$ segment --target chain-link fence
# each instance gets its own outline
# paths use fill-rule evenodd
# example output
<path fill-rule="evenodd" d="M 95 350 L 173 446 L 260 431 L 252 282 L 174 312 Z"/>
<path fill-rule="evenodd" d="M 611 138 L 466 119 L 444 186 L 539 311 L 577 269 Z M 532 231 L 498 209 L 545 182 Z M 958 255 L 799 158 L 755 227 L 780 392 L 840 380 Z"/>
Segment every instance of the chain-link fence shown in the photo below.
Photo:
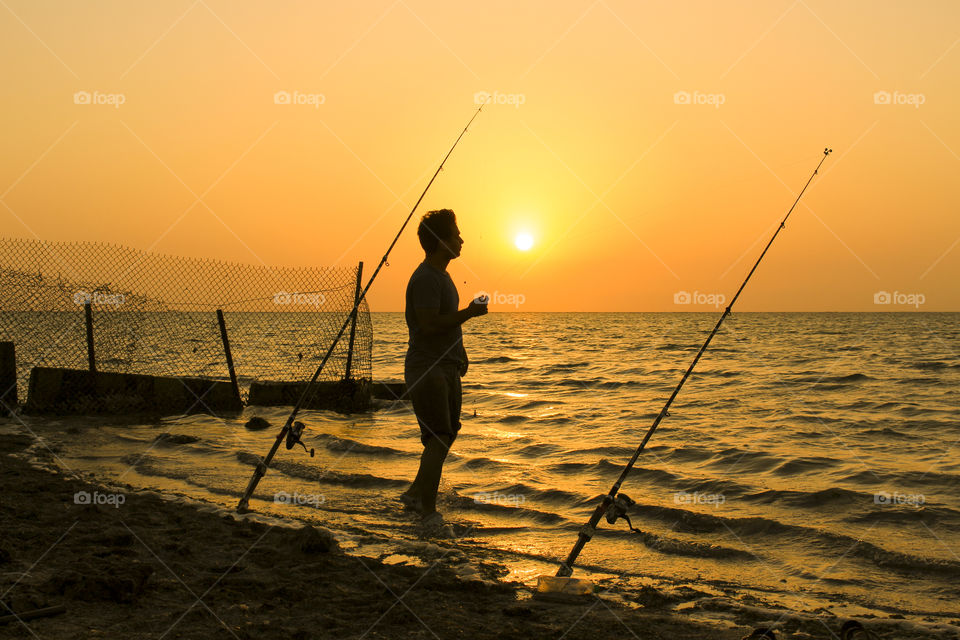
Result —
<path fill-rule="evenodd" d="M 253 380 L 306 381 L 312 376 L 327 349 L 354 306 L 359 268 L 280 268 L 156 254 L 117 245 L 87 242 L 62 243 L 23 239 L 0 239 L 0 340 L 16 343 L 19 399 L 24 403 L 30 369 L 38 366 L 83 369 L 89 368 L 84 306 L 89 303 L 93 318 L 95 364 L 98 370 L 166 376 L 230 380 L 216 311 L 222 310 L 243 399 Z M 325 367 L 321 380 L 371 379 L 372 325 L 365 300 L 358 311 L 353 341 L 349 327 Z"/>

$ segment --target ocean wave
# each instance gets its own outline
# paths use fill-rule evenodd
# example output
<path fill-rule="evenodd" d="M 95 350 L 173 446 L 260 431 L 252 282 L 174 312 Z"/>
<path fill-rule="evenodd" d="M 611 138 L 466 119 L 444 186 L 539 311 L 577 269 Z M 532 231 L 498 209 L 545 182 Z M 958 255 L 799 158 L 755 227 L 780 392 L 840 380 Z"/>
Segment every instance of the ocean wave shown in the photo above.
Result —
<path fill-rule="evenodd" d="M 954 532 L 960 531 L 960 511 L 946 507 L 926 505 L 918 508 L 895 508 L 871 509 L 865 512 L 848 516 L 845 521 L 858 524 L 870 524 L 875 523 L 897 525 L 909 524 L 940 525 Z M 874 496 L 868 496 L 863 502 L 874 507 Z"/>
<path fill-rule="evenodd" d="M 564 506 L 579 505 L 588 500 L 588 496 L 573 492 L 556 488 L 538 488 L 525 483 L 516 483 L 508 485 L 498 485 L 479 492 L 471 492 L 472 497 L 480 493 L 487 495 L 514 496 L 524 503 L 535 501 L 546 503 L 552 503 Z"/>
<path fill-rule="evenodd" d="M 455 491 L 448 491 L 444 493 L 443 500 L 444 504 L 463 510 L 483 512 L 506 516 L 523 517 L 531 518 L 535 523 L 547 525 L 554 525 L 567 521 L 564 517 L 558 514 L 525 506 L 527 494 L 518 492 L 508 493 L 504 490 L 499 490 L 494 492 L 480 491 L 462 495 Z"/>
<path fill-rule="evenodd" d="M 634 448 L 629 447 L 609 445 L 610 446 L 604 446 L 570 450 L 568 453 L 579 455 L 587 455 L 591 456 L 595 455 L 618 456 L 629 456 L 633 453 Z"/>
<path fill-rule="evenodd" d="M 196 474 L 190 470 L 182 469 L 171 467 L 169 463 L 164 461 L 157 457 L 146 454 L 129 454 L 121 457 L 120 461 L 134 468 L 139 474 L 144 475 L 167 478 L 176 480 L 189 481 Z"/>
<path fill-rule="evenodd" d="M 315 437 L 323 441 L 323 446 L 331 451 L 345 452 L 372 455 L 403 456 L 412 456 L 416 454 L 384 446 L 372 445 L 359 442 L 351 439 L 335 436 L 331 434 L 320 434 Z"/>
<path fill-rule="evenodd" d="M 949 575 L 960 573 L 960 561 L 924 557 L 888 550 L 857 538 L 820 529 L 784 523 L 774 519 L 759 517 L 730 518 L 722 516 L 654 505 L 638 505 L 633 508 L 638 512 L 655 517 L 677 529 L 700 533 L 731 532 L 743 539 L 759 536 L 770 536 L 787 544 L 789 536 L 804 539 L 809 543 L 817 543 L 828 549 L 847 550 L 850 555 L 866 560 L 878 566 L 908 572 L 922 572 Z"/>
<path fill-rule="evenodd" d="M 654 485 L 663 485 L 669 483 L 673 485 L 680 483 L 680 476 L 664 470 L 635 466 L 631 471 L 630 478 L 640 478 L 651 481 Z M 599 470 L 609 473 L 619 473 L 623 470 L 626 460 L 622 462 L 612 462 L 606 459 L 602 459 L 594 465 Z"/>
<path fill-rule="evenodd" d="M 913 438 L 913 435 L 906 434 L 889 427 L 884 427 L 880 428 L 876 427 L 874 428 L 865 429 L 857 433 L 858 435 L 865 436 L 878 436 L 904 438 Z"/>
<path fill-rule="evenodd" d="M 858 539 L 853 545 L 851 555 L 865 559 L 882 568 L 888 568 L 911 573 L 915 572 L 941 574 L 955 578 L 960 572 L 960 561 L 923 557 L 887 550 L 873 544 Z"/>
<path fill-rule="evenodd" d="M 950 368 L 960 368 L 960 363 L 956 363 L 939 360 L 922 360 L 913 362 L 903 363 L 907 366 L 915 369 L 924 370 L 940 370 Z"/>
<path fill-rule="evenodd" d="M 698 462 L 710 459 L 715 455 L 714 451 L 698 447 L 681 447 L 667 451 L 663 454 L 657 453 L 658 456 L 672 460 L 676 460 Z M 653 449 L 648 447 L 648 451 Z"/>
<path fill-rule="evenodd" d="M 905 488 L 918 486 L 931 487 L 941 492 L 951 491 L 960 484 L 960 475 L 929 471 L 914 471 L 898 472 L 867 470 L 857 472 L 840 477 L 839 482 L 848 482 L 854 484 L 867 484 L 882 489 L 901 487 L 900 492 L 905 492 Z"/>
<path fill-rule="evenodd" d="M 826 468 L 839 466 L 841 462 L 832 458 L 824 457 L 801 457 L 787 461 L 772 470 L 772 474 L 783 476 L 794 475 L 824 470 Z"/>
<path fill-rule="evenodd" d="M 590 366 L 590 362 L 574 362 L 570 363 L 558 363 L 547 366 L 541 370 L 545 374 L 568 372 L 577 369 Z"/>
<path fill-rule="evenodd" d="M 343 485 L 357 487 L 406 487 L 410 484 L 408 480 L 381 477 L 368 474 L 346 473 L 300 463 L 275 460 L 271 462 L 270 468 L 291 477 L 322 483 Z M 261 461 L 261 457 L 247 452 L 238 451 L 235 457 L 242 463 L 255 466 Z"/>
<path fill-rule="evenodd" d="M 841 488 L 835 487 L 818 491 L 808 492 L 797 490 L 766 490 L 758 493 L 742 496 L 743 500 L 762 504 L 781 503 L 804 508 L 817 508 L 826 505 L 838 505 L 867 504 L 873 502 L 873 495 Z"/>
<path fill-rule="evenodd" d="M 523 447 L 516 451 L 517 454 L 528 457 L 541 457 L 553 454 L 561 450 L 560 446 L 550 443 L 537 443 Z"/>
<path fill-rule="evenodd" d="M 836 376 L 804 376 L 787 379 L 786 382 L 795 383 L 811 383 L 817 385 L 825 385 L 834 384 L 841 385 L 874 380 L 876 379 L 863 373 L 855 373 L 851 374 Z"/>
<path fill-rule="evenodd" d="M 468 471 L 476 471 L 482 469 L 492 469 L 503 470 L 516 468 L 515 464 L 493 459 L 486 457 L 476 457 L 460 461 L 460 467 Z"/>
<path fill-rule="evenodd" d="M 518 408 L 522 410 L 526 409 L 530 409 L 542 406 L 551 406 L 560 404 L 564 404 L 564 402 L 560 400 L 529 400 Z"/>
<path fill-rule="evenodd" d="M 498 363 L 516 362 L 520 360 L 507 356 L 494 356 L 478 360 L 473 360 L 470 362 L 477 364 Z"/>
<path fill-rule="evenodd" d="M 647 547 L 664 554 L 701 558 L 754 560 L 758 559 L 753 553 L 736 548 L 707 543 L 678 539 L 641 531 L 628 531 L 612 530 L 617 537 L 632 537 L 639 540 Z M 609 534 L 611 530 L 604 530 Z"/>
<path fill-rule="evenodd" d="M 732 467 L 741 472 L 759 472 L 766 471 L 783 464 L 783 459 L 766 452 L 746 450 L 735 448 L 730 448 L 717 453 L 715 457 L 706 463 L 710 466 Z"/>

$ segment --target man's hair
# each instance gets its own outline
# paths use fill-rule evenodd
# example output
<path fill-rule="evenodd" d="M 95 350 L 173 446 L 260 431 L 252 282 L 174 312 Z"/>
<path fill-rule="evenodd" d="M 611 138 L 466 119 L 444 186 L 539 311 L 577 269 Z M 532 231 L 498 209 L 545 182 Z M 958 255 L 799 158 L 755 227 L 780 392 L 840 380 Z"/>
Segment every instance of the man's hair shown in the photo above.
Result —
<path fill-rule="evenodd" d="M 422 216 L 417 232 L 420 244 L 426 253 L 434 253 L 440 245 L 440 239 L 447 239 L 453 234 L 456 223 L 455 213 L 449 209 L 441 209 L 428 212 Z"/>

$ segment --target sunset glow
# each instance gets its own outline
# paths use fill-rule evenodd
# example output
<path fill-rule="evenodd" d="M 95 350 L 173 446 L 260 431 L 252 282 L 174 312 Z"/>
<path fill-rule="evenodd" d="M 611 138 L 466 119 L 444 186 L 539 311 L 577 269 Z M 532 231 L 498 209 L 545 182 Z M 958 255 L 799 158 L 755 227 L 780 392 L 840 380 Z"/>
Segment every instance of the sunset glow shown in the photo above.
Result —
<path fill-rule="evenodd" d="M 111 242 L 154 251 L 255 264 L 304 266 L 375 264 L 450 145 L 481 101 L 484 105 L 417 212 L 447 207 L 456 211 L 465 242 L 462 257 L 449 266 L 456 280 L 477 288 L 523 292 L 530 310 L 674 310 L 677 292 L 732 295 L 762 245 L 815 166 L 825 145 L 835 149 L 741 301 L 739 310 L 915 310 L 893 294 L 924 294 L 923 311 L 959 309 L 960 193 L 954 186 L 960 159 L 960 47 L 955 46 L 960 5 L 805 2 L 731 3 L 532 2 L 447 3 L 430 0 L 345 4 L 176 1 L 78 4 L 9 0 L 0 29 L 4 66 L 5 151 L 0 162 L 0 232 L 3 236 Z M 408 228 L 368 296 L 372 310 L 402 310 L 404 285 L 422 250 Z M 540 211 L 534 251 L 517 242 L 517 211 Z M 643 274 L 640 279 L 598 279 L 596 273 Z M 874 296 L 888 292 L 892 304 L 878 308 Z"/>
<path fill-rule="evenodd" d="M 534 246 L 534 239 L 531 234 L 524 232 L 516 235 L 514 242 L 516 248 L 522 251 L 528 251 Z"/>

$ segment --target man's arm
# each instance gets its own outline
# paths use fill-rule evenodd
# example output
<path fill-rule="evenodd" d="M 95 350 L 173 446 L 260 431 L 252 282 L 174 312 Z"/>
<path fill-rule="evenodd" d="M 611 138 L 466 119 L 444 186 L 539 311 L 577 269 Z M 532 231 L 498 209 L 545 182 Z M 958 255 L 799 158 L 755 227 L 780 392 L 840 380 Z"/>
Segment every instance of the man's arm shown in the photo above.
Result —
<path fill-rule="evenodd" d="M 426 334 L 437 334 L 463 324 L 466 320 L 488 313 L 487 305 L 473 301 L 466 307 L 453 313 L 439 314 L 439 308 L 414 308 L 419 328 Z"/>

